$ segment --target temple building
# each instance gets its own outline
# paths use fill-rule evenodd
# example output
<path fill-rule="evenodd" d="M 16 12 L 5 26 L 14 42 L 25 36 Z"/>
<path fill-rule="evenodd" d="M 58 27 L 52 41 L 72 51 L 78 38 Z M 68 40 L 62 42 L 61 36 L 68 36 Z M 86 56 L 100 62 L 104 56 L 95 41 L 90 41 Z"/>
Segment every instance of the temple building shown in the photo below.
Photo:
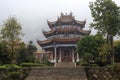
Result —
<path fill-rule="evenodd" d="M 41 46 L 44 51 L 45 49 L 45 52 L 49 52 L 50 61 L 54 63 L 57 62 L 75 62 L 79 61 L 79 55 L 76 51 L 77 47 L 77 44 L 76 44 L 80 39 L 86 35 L 89 35 L 91 31 L 89 30 L 83 30 L 84 26 L 85 28 L 86 20 L 82 21 L 80 21 L 76 20 L 74 16 L 73 17 L 72 13 L 68 14 L 65 14 L 61 13 L 60 17 L 58 17 L 56 21 L 53 22 L 47 21 L 48 25 L 50 29 L 49 31 L 43 31 L 43 33 L 46 38 L 46 40 L 40 41 L 38 39 L 37 43 Z"/>

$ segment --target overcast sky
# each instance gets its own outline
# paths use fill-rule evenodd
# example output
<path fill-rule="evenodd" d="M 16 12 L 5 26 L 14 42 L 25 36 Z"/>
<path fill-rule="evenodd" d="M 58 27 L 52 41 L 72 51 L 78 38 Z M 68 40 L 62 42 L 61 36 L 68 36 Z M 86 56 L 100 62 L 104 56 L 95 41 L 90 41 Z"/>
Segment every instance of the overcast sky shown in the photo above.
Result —
<path fill-rule="evenodd" d="M 51 21 L 55 21 L 57 18 L 58 15 L 59 17 L 61 12 L 65 14 L 68 13 L 72 12 L 76 19 L 79 20 L 87 20 L 86 27 L 85 29 L 88 30 L 89 28 L 89 23 L 93 21 L 92 20 L 89 7 L 89 2 L 92 1 L 96 1 L 94 0 L 0 0 L 0 25 L 2 25 L 5 20 L 10 16 L 16 16 L 19 21 L 22 25 L 23 31 L 25 34 L 23 38 L 24 41 L 28 41 L 32 40 L 35 41 L 39 39 L 39 40 L 43 40 L 44 38 L 43 33 L 42 35 L 42 30 L 49 30 L 47 23 L 47 20 Z M 113 0 L 119 5 L 120 5 L 120 0 Z M 95 34 L 95 30 L 92 30 L 92 34 Z"/>

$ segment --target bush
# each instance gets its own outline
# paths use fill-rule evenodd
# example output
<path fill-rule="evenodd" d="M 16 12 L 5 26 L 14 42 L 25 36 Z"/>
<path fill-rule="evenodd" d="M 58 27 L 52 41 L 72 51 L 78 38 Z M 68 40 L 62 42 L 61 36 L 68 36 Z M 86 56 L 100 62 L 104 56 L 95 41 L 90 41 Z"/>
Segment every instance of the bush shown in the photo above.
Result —
<path fill-rule="evenodd" d="M 120 63 L 115 63 L 115 65 L 113 67 L 114 70 L 120 70 Z"/>
<path fill-rule="evenodd" d="M 22 75 L 18 72 L 15 71 L 13 72 L 8 73 L 7 78 L 5 79 L 10 80 L 21 80 L 21 76 L 19 75 Z"/>
<path fill-rule="evenodd" d="M 20 66 L 13 64 L 7 64 L 0 66 L 0 68 L 22 68 Z"/>
<path fill-rule="evenodd" d="M 0 66 L 1 69 L 4 69 L 8 72 L 18 71 L 21 67 L 17 65 L 13 64 L 8 64 Z"/>
<path fill-rule="evenodd" d="M 75 64 L 77 64 L 77 66 L 89 66 L 90 64 L 83 60 L 81 60 Z"/>
<path fill-rule="evenodd" d="M 90 64 L 91 67 L 99 67 L 99 65 L 97 64 Z"/>
<path fill-rule="evenodd" d="M 43 64 L 47 66 L 54 66 L 54 63 L 52 63 L 49 61 L 45 61 Z"/>
<path fill-rule="evenodd" d="M 34 63 L 21 63 L 20 65 L 23 67 L 36 67 L 37 66 L 42 67 L 46 66 L 44 64 Z"/>

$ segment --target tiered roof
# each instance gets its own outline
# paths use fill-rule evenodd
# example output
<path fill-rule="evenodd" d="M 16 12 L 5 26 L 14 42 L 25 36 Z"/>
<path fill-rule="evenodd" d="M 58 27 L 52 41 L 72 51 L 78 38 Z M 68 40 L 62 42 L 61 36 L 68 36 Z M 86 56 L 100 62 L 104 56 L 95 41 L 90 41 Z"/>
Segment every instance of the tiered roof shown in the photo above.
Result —
<path fill-rule="evenodd" d="M 47 40 L 41 41 L 37 41 L 39 45 L 43 46 L 46 45 L 56 43 L 60 44 L 61 43 L 66 44 L 70 43 L 74 43 L 78 41 L 81 37 L 80 37 L 81 35 L 84 36 L 90 34 L 91 31 L 89 30 L 86 31 L 81 29 L 84 28 L 86 21 L 81 21 L 75 20 L 75 17 L 71 14 L 73 13 L 67 14 L 69 15 L 64 15 L 62 12 L 60 17 L 58 17 L 57 21 L 52 22 L 48 21 L 48 25 L 51 30 L 47 31 L 43 31 L 44 36 L 48 39 Z M 74 36 L 70 37 L 66 36 L 63 36 L 61 37 L 57 35 L 62 34 L 66 34 L 67 32 L 67 34 L 71 33 L 76 35 L 79 34 L 80 36 Z M 65 26 L 67 27 L 62 27 Z M 57 36 L 52 36 L 55 35 Z M 50 37 L 52 38 L 47 38 Z"/>

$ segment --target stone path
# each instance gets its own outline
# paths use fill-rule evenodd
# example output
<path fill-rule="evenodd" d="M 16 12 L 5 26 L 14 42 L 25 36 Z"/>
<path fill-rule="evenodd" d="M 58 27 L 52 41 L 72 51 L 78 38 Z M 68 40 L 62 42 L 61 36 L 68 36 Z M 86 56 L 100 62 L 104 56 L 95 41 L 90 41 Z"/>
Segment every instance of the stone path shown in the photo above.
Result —
<path fill-rule="evenodd" d="M 75 67 L 76 65 L 76 63 L 70 62 L 58 62 L 60 63 L 55 63 L 55 67 Z"/>
<path fill-rule="evenodd" d="M 87 80 L 87 79 L 84 67 L 56 67 L 42 68 L 38 67 L 36 68 L 32 68 L 31 72 L 30 73 L 26 79 L 24 80 Z"/>

